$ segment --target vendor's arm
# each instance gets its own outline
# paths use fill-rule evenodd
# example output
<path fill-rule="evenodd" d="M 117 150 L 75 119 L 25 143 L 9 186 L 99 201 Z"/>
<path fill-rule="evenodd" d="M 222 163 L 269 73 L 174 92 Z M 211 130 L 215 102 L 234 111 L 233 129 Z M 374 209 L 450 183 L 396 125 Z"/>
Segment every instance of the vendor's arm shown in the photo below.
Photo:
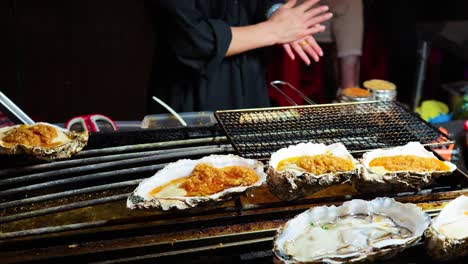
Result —
<path fill-rule="evenodd" d="M 332 14 L 326 13 L 327 7 L 320 7 L 312 8 L 319 0 L 309 0 L 301 5 L 294 7 L 296 0 L 291 0 L 276 11 L 268 21 L 253 25 L 240 27 L 230 27 L 225 21 L 205 17 L 198 11 L 195 0 L 159 0 L 154 2 L 167 15 L 167 40 L 170 44 L 170 52 L 174 53 L 178 62 L 203 75 L 209 68 L 218 66 L 226 56 L 230 56 L 254 49 L 276 44 L 288 43 L 321 30 L 319 23 L 330 18 Z"/>
<path fill-rule="evenodd" d="M 294 6 L 297 2 L 293 0 L 288 2 L 275 11 L 269 20 L 255 25 L 239 27 L 231 27 L 232 35 L 232 40 L 226 53 L 226 56 L 230 56 L 254 49 L 279 44 L 289 43 L 304 38 L 309 35 L 322 31 L 324 28 L 320 23 L 331 18 L 331 13 L 325 13 L 329 8 L 325 6 L 313 7 L 319 0 L 309 0 L 298 6 Z"/>

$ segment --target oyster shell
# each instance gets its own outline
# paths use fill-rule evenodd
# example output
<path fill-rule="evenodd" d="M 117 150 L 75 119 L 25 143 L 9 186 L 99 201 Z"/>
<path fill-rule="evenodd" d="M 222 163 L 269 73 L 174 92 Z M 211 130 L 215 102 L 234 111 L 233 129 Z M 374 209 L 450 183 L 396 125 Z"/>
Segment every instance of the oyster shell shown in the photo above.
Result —
<path fill-rule="evenodd" d="M 437 217 L 432 222 L 430 227 L 425 232 L 426 237 L 425 241 L 427 252 L 432 258 L 439 260 L 448 260 L 452 258 L 468 255 L 468 197 L 463 195 L 447 204 Z"/>
<path fill-rule="evenodd" d="M 176 209 L 186 209 L 198 206 L 203 204 L 223 201 L 231 198 L 236 195 L 238 195 L 250 188 L 262 185 L 266 181 L 266 176 L 263 164 L 259 161 L 251 159 L 245 159 L 235 155 L 211 155 L 198 160 L 185 159 L 169 164 L 150 178 L 143 180 L 127 200 L 127 207 L 131 209 L 140 208 L 158 208 L 163 210 Z M 237 166 L 251 169 L 258 177 L 257 181 L 247 186 L 234 186 L 209 195 L 201 196 L 186 196 L 188 192 L 180 186 L 190 175 L 194 169 L 198 164 L 207 164 L 219 168 L 223 168 L 229 166 Z M 156 195 L 152 192 L 158 187 L 165 191 L 159 191 Z"/>
<path fill-rule="evenodd" d="M 296 216 L 279 229 L 275 238 L 273 252 L 279 262 L 290 264 L 295 263 L 348 263 L 366 261 L 373 261 L 377 259 L 389 258 L 418 242 L 430 222 L 430 217 L 413 204 L 405 204 L 397 202 L 391 198 L 377 198 L 371 201 L 366 201 L 357 199 L 343 203 L 340 207 L 330 206 L 315 207 Z"/>
<path fill-rule="evenodd" d="M 443 162 L 448 169 L 443 171 L 441 170 L 413 170 L 390 171 L 381 166 L 377 167 L 371 167 L 370 164 L 374 159 L 384 157 L 405 156 L 409 155 L 417 157 L 434 159 L 438 160 L 436 156 L 431 152 L 425 149 L 424 146 L 417 142 L 411 142 L 403 146 L 387 149 L 377 149 L 364 154 L 361 161 L 362 164 L 358 179 L 355 181 L 358 191 L 363 192 L 387 192 L 394 191 L 398 192 L 407 191 L 418 191 L 422 188 L 431 184 L 438 177 L 451 174 L 456 168 L 455 164 L 445 161 Z"/>
<path fill-rule="evenodd" d="M 54 125 L 46 123 L 36 123 L 32 125 L 17 125 L 8 127 L 0 128 L 0 154 L 14 155 L 21 154 L 31 155 L 44 160 L 52 160 L 68 158 L 82 149 L 88 143 L 88 132 L 78 132 L 70 131 Z M 14 132 L 17 136 L 12 140 Z"/>
<path fill-rule="evenodd" d="M 358 163 L 347 150 L 343 144 L 339 143 L 332 144 L 328 146 L 324 144 L 302 143 L 300 144 L 291 146 L 279 150 L 272 154 L 269 163 L 267 171 L 268 174 L 267 181 L 270 192 L 282 200 L 292 200 L 314 193 L 334 184 L 340 184 L 349 181 L 351 177 L 357 173 L 357 167 Z M 313 157 L 317 155 L 330 155 L 334 157 L 342 158 L 351 162 L 351 169 L 346 171 L 326 172 L 314 174 L 293 164 L 286 166 L 282 169 L 278 171 L 278 166 L 281 162 L 291 158 L 308 156 Z"/>

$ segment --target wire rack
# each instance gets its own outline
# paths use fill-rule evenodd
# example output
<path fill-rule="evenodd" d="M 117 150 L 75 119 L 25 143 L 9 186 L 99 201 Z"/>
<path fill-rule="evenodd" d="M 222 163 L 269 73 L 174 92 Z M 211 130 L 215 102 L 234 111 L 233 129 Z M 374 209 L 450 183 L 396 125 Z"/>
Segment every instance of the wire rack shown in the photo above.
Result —
<path fill-rule="evenodd" d="M 308 142 L 330 144 L 340 142 L 344 144 L 351 153 L 360 153 L 373 149 L 400 146 L 412 141 L 416 141 L 427 146 L 432 146 L 449 144 L 454 142 L 445 135 L 417 116 L 406 110 L 400 103 L 392 102 L 375 102 L 315 105 L 308 106 L 217 111 L 215 115 L 238 154 L 247 158 L 268 159 L 274 151 L 287 146 L 304 142 Z"/>

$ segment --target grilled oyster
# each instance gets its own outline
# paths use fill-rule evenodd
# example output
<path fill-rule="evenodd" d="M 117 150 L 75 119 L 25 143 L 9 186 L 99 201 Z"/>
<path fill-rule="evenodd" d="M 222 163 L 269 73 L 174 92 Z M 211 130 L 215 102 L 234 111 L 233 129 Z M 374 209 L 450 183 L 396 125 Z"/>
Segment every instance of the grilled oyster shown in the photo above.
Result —
<path fill-rule="evenodd" d="M 321 190 L 333 184 L 340 184 L 349 181 L 352 176 L 357 173 L 357 167 L 358 163 L 347 150 L 343 144 L 337 143 L 327 146 L 323 144 L 303 143 L 281 149 L 272 154 L 267 171 L 268 175 L 267 182 L 270 190 L 274 195 L 283 200 L 293 200 L 313 193 Z"/>
<path fill-rule="evenodd" d="M 452 258 L 468 255 L 468 197 L 462 195 L 447 204 L 437 217 L 432 222 L 430 227 L 425 232 L 426 237 L 425 241 L 427 252 L 432 258 L 439 260 L 448 260 Z"/>
<path fill-rule="evenodd" d="M 130 196 L 127 201 L 127 207 L 131 209 L 138 208 L 159 208 L 163 210 L 176 209 L 186 209 L 198 206 L 206 203 L 223 201 L 243 192 L 250 188 L 258 186 L 265 182 L 266 176 L 263 164 L 256 160 L 246 159 L 233 155 L 211 155 L 198 160 L 192 160 L 186 159 L 171 163 L 151 177 L 141 182 L 134 192 Z"/>
<path fill-rule="evenodd" d="M 404 146 L 387 149 L 378 149 L 365 153 L 361 161 L 363 165 L 357 181 L 356 186 L 360 192 L 413 191 L 417 191 L 426 186 L 430 185 L 439 176 L 451 174 L 456 168 L 455 164 L 445 161 L 441 161 L 431 152 L 427 150 L 419 142 L 411 142 Z"/>
<path fill-rule="evenodd" d="M 377 198 L 371 201 L 357 200 L 349 201 L 338 207 L 332 206 L 315 207 L 296 216 L 279 229 L 275 238 L 273 252 L 276 258 L 283 263 L 349 263 L 367 261 L 372 261 L 383 258 L 389 258 L 418 242 L 430 222 L 430 217 L 413 204 L 402 204 L 391 198 Z"/>
<path fill-rule="evenodd" d="M 88 132 L 83 132 L 79 133 L 61 128 L 57 126 L 46 123 L 36 123 L 32 125 L 17 125 L 8 127 L 0 128 L 0 154 L 14 155 L 17 154 L 24 154 L 31 155 L 44 160 L 52 160 L 68 158 L 82 149 L 88 143 Z"/>

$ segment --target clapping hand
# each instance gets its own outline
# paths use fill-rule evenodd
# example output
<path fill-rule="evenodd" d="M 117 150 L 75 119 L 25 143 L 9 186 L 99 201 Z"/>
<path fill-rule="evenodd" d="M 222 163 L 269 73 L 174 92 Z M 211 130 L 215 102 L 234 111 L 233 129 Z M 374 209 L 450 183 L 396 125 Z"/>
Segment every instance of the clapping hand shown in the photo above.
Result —
<path fill-rule="evenodd" d="M 310 57 L 315 61 L 319 60 L 320 56 L 323 56 L 323 51 L 312 36 L 314 34 L 325 31 L 325 26 L 320 24 L 321 23 L 331 18 L 332 14 L 328 12 L 328 6 L 320 6 L 314 7 L 320 0 L 309 0 L 305 1 L 300 5 L 296 5 L 297 0 L 290 0 L 276 11 L 270 18 L 271 22 L 275 23 L 277 34 L 279 34 L 279 44 L 282 44 L 287 53 L 291 59 L 295 59 L 295 52 L 308 66 L 311 62 Z"/>

